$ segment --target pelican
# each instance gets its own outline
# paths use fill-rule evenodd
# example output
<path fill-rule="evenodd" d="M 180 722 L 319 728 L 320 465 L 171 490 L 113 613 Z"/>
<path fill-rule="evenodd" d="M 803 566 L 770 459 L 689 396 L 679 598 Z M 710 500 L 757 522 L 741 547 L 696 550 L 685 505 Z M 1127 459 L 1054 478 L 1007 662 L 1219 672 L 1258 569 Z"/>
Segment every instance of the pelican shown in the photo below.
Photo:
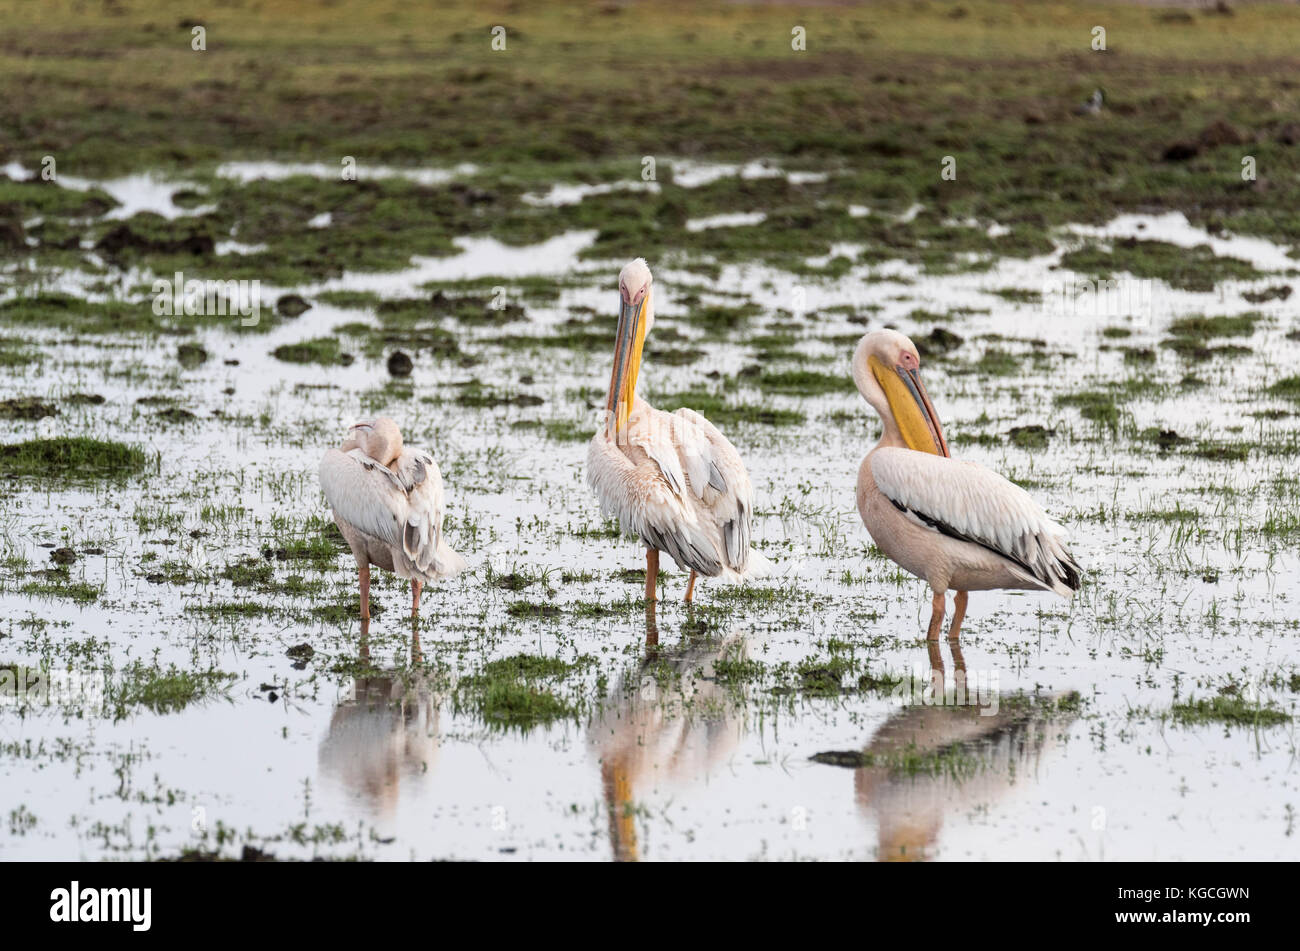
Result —
<path fill-rule="evenodd" d="M 936 412 L 919 377 L 919 355 L 912 341 L 897 331 L 882 329 L 864 335 L 855 351 L 851 370 L 860 393 L 879 415 L 884 429 L 880 440 L 860 463 L 856 493 L 859 512 L 866 528 L 881 551 L 908 572 L 929 583 L 933 595 L 928 640 L 937 640 L 944 620 L 946 591 L 957 591 L 949 639 L 958 639 L 970 590 L 1012 589 L 1052 591 L 1067 598 L 1080 587 L 1080 568 L 1065 546 L 1066 533 L 1025 491 L 994 472 L 976 464 L 952 459 Z"/>
<path fill-rule="evenodd" d="M 465 559 L 449 547 L 442 535 L 444 497 L 441 475 L 432 454 L 405 447 L 398 425 L 387 417 L 352 425 L 342 446 L 327 451 L 319 466 L 319 479 L 335 521 L 351 549 L 359 570 L 361 618 L 369 619 L 369 568 L 371 564 L 412 580 L 412 616 L 417 616 L 423 583 L 455 575 L 466 567 Z"/>
<path fill-rule="evenodd" d="M 697 575 L 734 580 L 756 576 L 768 569 L 767 559 L 750 549 L 754 493 L 743 462 L 731 443 L 702 415 L 685 407 L 671 414 L 656 409 L 635 395 L 644 342 L 653 324 L 652 275 L 643 258 L 629 262 L 620 272 L 620 307 L 613 366 L 604 422 L 589 444 L 586 479 L 608 515 L 617 517 L 625 533 L 639 535 L 646 547 L 646 602 L 656 601 L 659 552 L 668 552 L 679 567 L 691 570 L 684 601 L 692 602 Z"/>

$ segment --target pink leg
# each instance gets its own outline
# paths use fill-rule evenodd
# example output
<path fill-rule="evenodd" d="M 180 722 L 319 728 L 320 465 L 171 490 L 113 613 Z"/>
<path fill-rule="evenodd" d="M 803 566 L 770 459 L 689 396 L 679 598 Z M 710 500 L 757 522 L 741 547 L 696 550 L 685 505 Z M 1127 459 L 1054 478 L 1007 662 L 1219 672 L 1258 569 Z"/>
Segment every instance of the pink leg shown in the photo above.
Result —
<path fill-rule="evenodd" d="M 418 616 L 421 595 L 423 582 L 412 578 L 412 617 Z"/>
<path fill-rule="evenodd" d="M 928 641 L 937 641 L 941 630 L 945 612 L 945 592 L 935 592 L 932 601 L 932 616 L 927 636 Z"/>
<path fill-rule="evenodd" d="M 968 597 L 968 591 L 957 591 L 955 598 L 955 609 L 953 619 L 949 631 L 949 639 L 956 642 L 959 638 L 960 630 L 966 612 Z"/>
<path fill-rule="evenodd" d="M 370 576 L 369 571 L 369 562 L 360 565 L 359 569 L 360 579 L 360 595 L 361 617 L 366 620 L 370 619 L 369 600 Z"/>
<path fill-rule="evenodd" d="M 646 603 L 654 603 L 657 599 L 657 580 L 659 560 L 659 550 L 648 547 L 646 555 L 647 566 L 646 571 L 646 580 L 645 599 Z"/>

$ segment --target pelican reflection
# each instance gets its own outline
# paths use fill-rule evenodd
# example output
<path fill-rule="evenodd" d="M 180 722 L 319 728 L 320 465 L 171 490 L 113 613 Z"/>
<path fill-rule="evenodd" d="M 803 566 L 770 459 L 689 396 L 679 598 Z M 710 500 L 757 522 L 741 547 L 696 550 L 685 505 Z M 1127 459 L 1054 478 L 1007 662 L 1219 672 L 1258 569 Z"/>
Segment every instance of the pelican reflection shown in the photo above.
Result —
<path fill-rule="evenodd" d="M 1057 741 L 1077 716 L 1072 695 L 1049 697 L 998 694 L 975 690 L 958 643 L 950 641 L 954 665 L 954 681 L 948 681 L 937 641 L 929 645 L 932 697 L 946 702 L 908 704 L 878 729 L 861 755 L 855 757 L 854 788 L 858 808 L 868 817 L 874 816 L 877 829 L 876 858 L 882 861 L 921 861 L 936 856 L 944 821 L 949 814 L 961 815 L 1001 799 L 1018 785 L 1032 780 Z M 952 703 L 953 695 L 960 699 L 967 680 L 971 685 L 962 702 Z"/>
<path fill-rule="evenodd" d="M 635 821 L 637 797 L 663 785 L 689 785 L 707 780 L 716 768 L 727 760 L 745 734 L 745 700 L 742 688 L 718 684 L 715 666 L 720 662 L 746 659 L 745 639 L 735 631 L 723 637 L 687 633 L 678 645 L 661 646 L 653 601 L 646 608 L 646 650 L 636 668 L 628 672 L 607 696 L 589 728 L 588 746 L 599 759 L 613 856 L 617 861 L 636 861 L 641 857 Z"/>
<path fill-rule="evenodd" d="M 318 755 L 321 774 L 332 779 L 365 804 L 377 818 L 390 818 L 395 811 L 403 781 L 418 782 L 434 767 L 439 752 L 437 699 L 426 678 L 418 669 L 422 661 L 417 628 L 412 631 L 410 668 L 375 669 L 370 665 L 369 620 L 363 618 L 359 653 L 360 667 L 371 669 L 369 675 L 355 678 L 351 694 L 337 705 Z"/>

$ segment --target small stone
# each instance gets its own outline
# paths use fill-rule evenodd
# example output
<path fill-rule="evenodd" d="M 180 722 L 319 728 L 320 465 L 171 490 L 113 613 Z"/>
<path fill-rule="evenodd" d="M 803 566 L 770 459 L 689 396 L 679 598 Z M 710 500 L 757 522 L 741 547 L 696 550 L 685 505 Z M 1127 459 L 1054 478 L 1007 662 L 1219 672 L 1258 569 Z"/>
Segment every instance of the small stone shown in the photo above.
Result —
<path fill-rule="evenodd" d="M 285 317 L 296 318 L 311 308 L 311 304 L 299 295 L 293 294 L 287 294 L 277 299 L 275 307 L 277 314 Z"/>
<path fill-rule="evenodd" d="M 1186 161 L 1197 156 L 1200 150 L 1196 144 L 1188 142 L 1180 142 L 1173 144 L 1166 148 L 1162 155 L 1162 160 L 1171 162 L 1182 161 Z"/>
<path fill-rule="evenodd" d="M 389 356 L 387 362 L 387 368 L 390 375 L 396 377 L 407 377 L 413 372 L 413 361 L 408 354 L 400 350 L 395 350 Z"/>
<path fill-rule="evenodd" d="M 201 345 L 189 343 L 179 345 L 177 354 L 179 362 L 186 369 L 193 369 L 205 363 L 209 356 L 205 348 Z"/>

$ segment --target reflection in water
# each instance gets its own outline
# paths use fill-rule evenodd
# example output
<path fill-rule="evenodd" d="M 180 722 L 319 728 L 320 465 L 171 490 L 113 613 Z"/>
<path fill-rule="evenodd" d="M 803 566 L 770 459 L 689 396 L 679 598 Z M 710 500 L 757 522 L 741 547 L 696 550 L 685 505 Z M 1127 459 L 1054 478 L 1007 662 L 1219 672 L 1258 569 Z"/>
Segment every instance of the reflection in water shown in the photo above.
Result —
<path fill-rule="evenodd" d="M 361 800 L 376 818 L 390 818 L 395 811 L 403 775 L 419 779 L 433 767 L 438 755 L 438 706 L 425 677 L 415 670 L 422 660 L 417 629 L 412 629 L 411 670 L 389 669 L 376 671 L 372 676 L 356 678 L 351 696 L 338 704 L 332 716 L 328 732 L 319 749 L 320 770 Z M 370 667 L 369 619 L 363 619 L 359 656 L 362 667 Z"/>
<path fill-rule="evenodd" d="M 982 717 L 993 705 L 909 705 L 886 722 L 873 737 L 862 758 L 871 764 L 854 770 L 855 799 L 864 814 L 874 813 L 878 831 L 877 858 L 883 861 L 917 861 L 934 857 L 945 815 L 965 812 L 1000 798 L 1013 788 L 1025 773 L 1034 773 L 1054 740 L 1076 717 L 1052 700 L 992 696 L 980 700 L 997 700 L 996 713 Z M 946 673 L 938 641 L 929 645 L 932 681 L 940 690 Z M 965 681 L 966 667 L 959 643 L 948 641 L 953 653 L 954 676 L 959 684 Z"/>
<path fill-rule="evenodd" d="M 731 754 L 745 734 L 744 697 L 739 688 L 720 687 L 715 679 L 715 664 L 720 660 L 743 660 L 747 654 L 744 638 L 734 632 L 725 638 L 685 635 L 680 645 L 660 647 L 654 601 L 646 605 L 646 652 L 636 670 L 625 676 L 608 696 L 589 729 L 589 747 L 599 756 L 613 857 L 619 861 L 635 861 L 640 857 L 635 822 L 636 795 L 663 782 L 685 784 L 707 779 L 712 769 Z"/>

